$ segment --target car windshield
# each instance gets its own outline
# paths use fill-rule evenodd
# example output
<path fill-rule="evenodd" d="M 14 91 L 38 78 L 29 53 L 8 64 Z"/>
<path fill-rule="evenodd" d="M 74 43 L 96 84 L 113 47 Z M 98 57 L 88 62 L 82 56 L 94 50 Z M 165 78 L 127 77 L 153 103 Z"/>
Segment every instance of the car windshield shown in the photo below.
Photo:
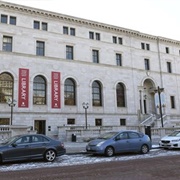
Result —
<path fill-rule="evenodd" d="M 173 136 L 180 137 L 180 131 L 175 131 L 169 135 L 167 136 Z"/>
<path fill-rule="evenodd" d="M 105 133 L 99 136 L 98 139 L 109 139 L 116 135 L 117 134 L 119 133 L 117 132 L 107 132 L 109 133 Z"/>
<path fill-rule="evenodd" d="M 17 136 L 13 136 L 15 137 L 12 137 L 8 139 L 1 143 L 2 145 L 11 144 L 16 138 L 17 140 Z"/>

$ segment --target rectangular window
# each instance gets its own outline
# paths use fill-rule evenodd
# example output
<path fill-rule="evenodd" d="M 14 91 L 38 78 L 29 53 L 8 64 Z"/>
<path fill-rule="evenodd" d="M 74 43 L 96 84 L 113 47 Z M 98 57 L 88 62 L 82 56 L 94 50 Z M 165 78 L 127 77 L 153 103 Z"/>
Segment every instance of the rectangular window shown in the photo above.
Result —
<path fill-rule="evenodd" d="M 126 119 L 120 119 L 120 126 L 126 126 Z"/>
<path fill-rule="evenodd" d="M 71 36 L 75 36 L 75 28 L 70 28 L 70 34 Z"/>
<path fill-rule="evenodd" d="M 116 65 L 118 66 L 122 66 L 122 55 L 120 54 L 116 54 Z"/>
<path fill-rule="evenodd" d="M 172 110 L 173 109 L 175 109 L 175 97 L 174 96 L 170 96 L 170 101 Z"/>
<path fill-rule="evenodd" d="M 123 40 L 120 36 L 118 39 L 118 43 L 122 45 L 123 44 Z"/>
<path fill-rule="evenodd" d="M 44 56 L 45 54 L 45 43 L 41 41 L 37 41 L 36 44 L 36 55 L 39 56 Z"/>
<path fill-rule="evenodd" d="M 167 54 L 169 54 L 169 48 L 167 46 L 165 49 Z"/>
<path fill-rule="evenodd" d="M 75 119 L 67 119 L 67 124 L 70 125 L 74 125 L 75 123 Z"/>
<path fill-rule="evenodd" d="M 74 60 L 73 59 L 73 47 L 71 46 L 66 46 L 66 59 Z"/>
<path fill-rule="evenodd" d="M 3 36 L 3 51 L 13 52 L 12 51 L 12 37 L 7 36 Z"/>
<path fill-rule="evenodd" d="M 141 43 L 141 49 L 145 49 L 145 44 L 143 43 Z"/>
<path fill-rule="evenodd" d="M 96 33 L 96 40 L 100 40 L 100 33 Z"/>
<path fill-rule="evenodd" d="M 0 118 L 0 125 L 9 125 L 10 123 L 10 119 L 8 118 Z"/>
<path fill-rule="evenodd" d="M 146 44 L 146 50 L 150 50 L 150 44 Z"/>
<path fill-rule="evenodd" d="M 16 25 L 16 17 L 10 16 L 10 24 L 12 25 Z"/>
<path fill-rule="evenodd" d="M 102 119 L 95 119 L 95 126 L 102 126 Z"/>
<path fill-rule="evenodd" d="M 145 69 L 146 70 L 150 70 L 149 59 L 144 59 Z"/>
<path fill-rule="evenodd" d="M 6 23 L 7 25 L 8 20 L 8 16 L 6 15 L 1 15 L 1 23 Z"/>
<path fill-rule="evenodd" d="M 99 51 L 97 50 L 92 50 L 92 53 L 93 63 L 99 63 Z"/>
<path fill-rule="evenodd" d="M 117 37 L 113 36 L 113 43 L 115 43 L 116 45 L 117 41 Z"/>
<path fill-rule="evenodd" d="M 68 27 L 65 27 L 64 25 L 63 30 L 63 34 L 69 35 L 68 34 Z"/>
<path fill-rule="evenodd" d="M 89 32 L 89 39 L 94 39 L 94 32 Z"/>
<path fill-rule="evenodd" d="M 48 29 L 48 24 L 44 22 L 42 22 L 42 30 L 47 31 Z"/>
<path fill-rule="evenodd" d="M 38 21 L 34 21 L 34 29 L 40 29 L 40 22 Z"/>
<path fill-rule="evenodd" d="M 167 72 L 172 73 L 171 64 L 171 62 L 167 62 Z"/>

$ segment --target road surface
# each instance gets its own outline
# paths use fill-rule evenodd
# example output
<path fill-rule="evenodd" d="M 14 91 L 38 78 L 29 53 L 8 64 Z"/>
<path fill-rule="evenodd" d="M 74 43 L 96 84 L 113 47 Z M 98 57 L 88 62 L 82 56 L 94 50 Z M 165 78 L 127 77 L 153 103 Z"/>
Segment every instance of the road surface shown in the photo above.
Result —
<path fill-rule="evenodd" d="M 180 169 L 179 171 L 180 163 L 180 155 L 174 155 L 172 156 L 155 157 L 144 159 L 137 159 L 125 161 L 115 161 L 96 163 L 92 164 L 76 165 L 61 167 L 54 167 L 25 170 L 18 171 L 0 172 L 0 180 L 59 180 L 116 180 L 155 180 L 153 179 L 162 180 L 175 180 L 180 179 Z"/>

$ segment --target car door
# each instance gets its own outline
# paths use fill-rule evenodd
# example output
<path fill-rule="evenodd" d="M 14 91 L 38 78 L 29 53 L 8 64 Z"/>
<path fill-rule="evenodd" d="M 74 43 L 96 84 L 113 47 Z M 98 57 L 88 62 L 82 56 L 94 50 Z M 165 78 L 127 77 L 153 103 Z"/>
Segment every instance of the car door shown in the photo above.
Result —
<path fill-rule="evenodd" d="M 123 132 L 119 134 L 115 137 L 115 144 L 114 145 L 116 153 L 121 152 L 127 152 L 129 149 L 129 141 L 127 132 Z"/>
<path fill-rule="evenodd" d="M 49 140 L 42 136 L 36 135 L 32 135 L 31 146 L 31 154 L 33 158 L 38 158 L 43 157 L 45 151 L 49 143 Z"/>
<path fill-rule="evenodd" d="M 25 160 L 30 158 L 31 152 L 30 145 L 30 141 L 28 140 L 30 140 L 29 136 L 25 136 L 18 138 L 18 139 L 8 146 L 8 147 L 7 151 L 3 153 L 3 156 L 4 160 L 12 160 L 10 161 L 17 160 Z"/>
<path fill-rule="evenodd" d="M 141 148 L 143 141 L 142 143 L 142 139 L 137 132 L 128 132 L 129 140 L 129 145 L 130 151 L 139 151 Z"/>

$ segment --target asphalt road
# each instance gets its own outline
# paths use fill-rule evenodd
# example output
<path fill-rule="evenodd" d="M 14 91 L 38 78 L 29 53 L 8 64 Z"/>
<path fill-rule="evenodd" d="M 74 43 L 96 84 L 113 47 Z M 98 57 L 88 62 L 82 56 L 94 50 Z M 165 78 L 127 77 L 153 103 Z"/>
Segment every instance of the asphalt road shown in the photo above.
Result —
<path fill-rule="evenodd" d="M 167 156 L 152 158 L 143 159 L 139 159 L 124 161 L 109 162 L 90 164 L 61 167 L 49 168 L 45 168 L 26 170 L 20 171 L 0 172 L 0 180 L 66 180 L 97 180 L 154 180 L 175 180 L 180 179 L 180 173 L 179 169 L 180 165 L 180 156 L 172 155 L 174 156 Z"/>

